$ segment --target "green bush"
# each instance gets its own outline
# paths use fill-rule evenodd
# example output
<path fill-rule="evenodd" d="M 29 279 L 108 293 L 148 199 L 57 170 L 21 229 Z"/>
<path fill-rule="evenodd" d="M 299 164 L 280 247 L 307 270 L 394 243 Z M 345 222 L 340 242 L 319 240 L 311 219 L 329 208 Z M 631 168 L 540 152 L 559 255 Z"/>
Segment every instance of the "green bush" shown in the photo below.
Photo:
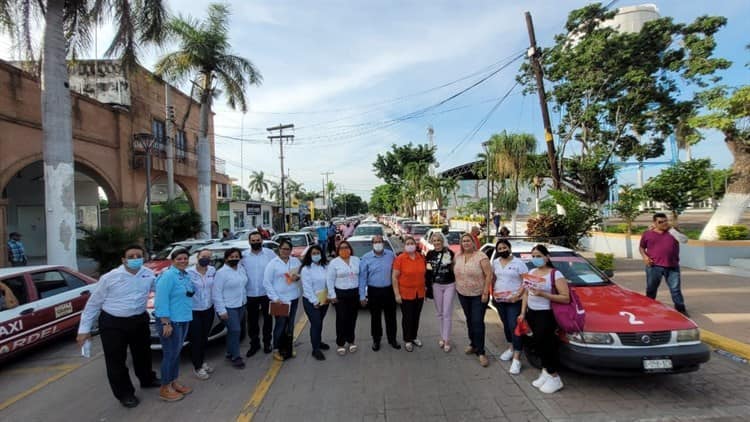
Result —
<path fill-rule="evenodd" d="M 626 233 L 627 225 L 626 223 L 620 223 L 613 225 L 609 225 L 605 227 L 605 232 L 610 233 Z M 632 227 L 632 234 L 640 234 L 646 231 L 648 228 L 647 226 L 640 225 Z"/>
<path fill-rule="evenodd" d="M 194 237 L 202 230 L 201 218 L 200 214 L 196 211 L 187 207 L 187 209 L 178 201 L 167 201 L 160 204 L 159 212 L 154 212 L 152 229 L 153 241 L 153 247 L 156 252 L 172 243 Z"/>
<path fill-rule="evenodd" d="M 124 250 L 127 246 L 138 242 L 140 236 L 137 231 L 114 226 L 106 226 L 98 229 L 83 227 L 78 227 L 85 235 L 83 239 L 79 242 L 80 247 L 79 251 L 81 255 L 94 259 L 98 264 L 98 273 L 101 275 L 120 265 Z"/>
<path fill-rule="evenodd" d="M 595 253 L 595 263 L 596 267 L 603 271 L 614 271 L 614 254 L 610 253 Z"/>
<path fill-rule="evenodd" d="M 730 226 L 718 226 L 717 231 L 719 236 L 719 240 L 742 240 L 747 239 L 750 232 L 747 226 L 743 225 L 734 225 Z"/>

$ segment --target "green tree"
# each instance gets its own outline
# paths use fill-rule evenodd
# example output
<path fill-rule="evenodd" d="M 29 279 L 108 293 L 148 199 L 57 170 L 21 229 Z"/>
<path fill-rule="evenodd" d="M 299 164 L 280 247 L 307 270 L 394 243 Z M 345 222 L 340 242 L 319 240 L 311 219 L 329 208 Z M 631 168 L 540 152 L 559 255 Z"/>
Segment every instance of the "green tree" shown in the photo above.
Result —
<path fill-rule="evenodd" d="M 392 185 L 388 184 L 384 184 L 375 187 L 372 192 L 370 200 L 368 204 L 369 211 L 376 214 L 391 214 L 397 212 L 398 208 L 399 200 L 398 196 L 399 194 L 398 190 Z"/>
<path fill-rule="evenodd" d="M 361 197 L 355 194 L 349 193 L 344 193 L 334 197 L 334 214 L 339 215 L 353 215 L 367 212 L 368 208 L 367 203 L 363 201 Z"/>
<path fill-rule="evenodd" d="M 632 184 L 621 185 L 618 200 L 610 206 L 611 210 L 619 217 L 623 219 L 626 225 L 626 234 L 629 235 L 632 233 L 632 225 L 636 218 L 644 212 L 641 208 L 642 204 L 645 197 L 641 189 L 633 188 Z"/>
<path fill-rule="evenodd" d="M 250 195 L 249 192 L 240 186 L 236 185 L 232 185 L 232 200 L 246 201 L 250 199 Z"/>
<path fill-rule="evenodd" d="M 589 234 L 593 226 L 601 222 L 601 218 L 598 209 L 582 202 L 578 196 L 569 192 L 554 190 L 547 191 L 552 198 L 541 202 L 540 215 L 528 220 L 529 229 L 527 234 L 532 237 L 551 238 L 552 242 L 571 248 L 577 248 L 581 238 Z M 564 215 L 557 213 L 557 205 L 562 206 L 565 211 Z M 531 230 L 531 227 L 541 227 L 548 231 Z M 545 224 L 537 224 L 540 220 Z"/>
<path fill-rule="evenodd" d="M 489 149 L 492 161 L 491 166 L 498 179 L 504 184 L 503 207 L 511 213 L 512 223 L 512 233 L 516 235 L 516 220 L 521 183 L 528 184 L 529 180 L 523 180 L 526 175 L 524 170 L 530 160 L 529 157 L 533 155 L 536 147 L 536 140 L 533 135 L 524 133 L 512 134 L 505 132 L 492 135 L 489 140 Z"/>
<path fill-rule="evenodd" d="M 109 57 L 119 56 L 125 70 L 133 70 L 137 61 L 138 46 L 161 42 L 166 11 L 162 1 L 132 2 L 125 1 L 47 0 L 32 1 L 26 0 L 0 0 L 0 33 L 8 34 L 27 60 L 35 60 L 37 56 L 32 28 L 35 23 L 43 22 L 41 61 L 41 108 L 46 219 L 46 246 L 48 262 L 77 268 L 75 233 L 75 194 L 72 125 L 72 109 L 66 57 L 74 57 L 91 46 L 91 27 L 102 21 L 111 20 L 115 28 L 113 40 L 104 54 Z"/>
<path fill-rule="evenodd" d="M 253 171 L 250 177 L 250 181 L 248 187 L 251 193 L 253 192 L 258 193 L 258 199 L 262 201 L 263 193 L 269 193 L 269 183 L 265 176 L 264 171 Z"/>
<path fill-rule="evenodd" d="M 246 91 L 251 84 L 259 85 L 262 79 L 260 72 L 249 60 L 230 53 L 231 46 L 229 42 L 229 6 L 225 4 L 209 4 L 207 19 L 202 21 L 182 16 L 170 20 L 167 25 L 169 38 L 179 43 L 179 49 L 162 57 L 156 64 L 155 73 L 168 81 L 181 82 L 193 77 L 193 82 L 199 89 L 200 111 L 199 137 L 197 146 L 198 164 L 198 173 L 199 209 L 203 219 L 203 233 L 210 233 L 211 177 L 210 149 L 208 139 L 208 131 L 213 97 L 221 92 L 226 97 L 228 105 L 235 110 L 238 106 L 243 113 L 247 111 Z"/>
<path fill-rule="evenodd" d="M 195 238 L 198 233 L 202 230 L 202 222 L 200 214 L 194 210 L 190 208 L 186 210 L 182 209 L 179 201 L 174 200 L 161 202 L 159 211 L 154 213 L 153 234 L 153 242 L 155 250 L 159 250 L 172 243 L 190 238 Z"/>
<path fill-rule="evenodd" d="M 643 189 L 646 196 L 653 201 L 662 202 L 671 211 L 673 220 L 677 222 L 679 216 L 690 204 L 704 200 L 712 195 L 709 173 L 711 166 L 710 159 L 702 159 L 685 162 L 681 162 L 671 167 L 665 169 L 646 183 Z"/>
<path fill-rule="evenodd" d="M 411 142 L 407 145 L 399 146 L 395 144 L 391 144 L 391 150 L 382 155 L 378 154 L 373 165 L 375 171 L 375 175 L 379 178 L 390 184 L 399 184 L 406 176 L 407 167 L 409 164 L 422 163 L 426 166 L 435 162 L 434 149 L 424 144 L 417 145 L 416 148 Z"/>
<path fill-rule="evenodd" d="M 85 227 L 77 227 L 85 234 L 80 244 L 81 246 L 80 252 L 82 256 L 91 258 L 97 262 L 97 272 L 101 275 L 113 269 L 121 264 L 121 260 L 124 248 L 132 244 L 137 243 L 141 235 L 139 231 L 116 226 L 105 226 L 97 229 Z"/>

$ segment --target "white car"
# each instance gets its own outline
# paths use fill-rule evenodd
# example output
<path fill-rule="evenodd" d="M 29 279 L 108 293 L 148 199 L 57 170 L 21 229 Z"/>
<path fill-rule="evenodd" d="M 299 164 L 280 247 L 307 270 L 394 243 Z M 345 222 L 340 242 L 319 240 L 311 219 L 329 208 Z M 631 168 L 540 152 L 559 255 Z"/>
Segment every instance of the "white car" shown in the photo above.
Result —
<path fill-rule="evenodd" d="M 360 258 L 368 252 L 372 250 L 372 236 L 353 236 L 345 240 L 352 246 L 352 255 L 356 256 Z M 385 245 L 385 249 L 391 250 L 395 253 L 397 253 L 394 248 L 389 239 L 385 236 L 384 241 Z"/>
<path fill-rule="evenodd" d="M 363 223 L 356 227 L 352 235 L 353 236 L 369 236 L 371 237 L 376 235 L 380 235 L 384 237 L 387 237 L 383 226 L 377 223 L 373 224 L 365 224 Z"/>

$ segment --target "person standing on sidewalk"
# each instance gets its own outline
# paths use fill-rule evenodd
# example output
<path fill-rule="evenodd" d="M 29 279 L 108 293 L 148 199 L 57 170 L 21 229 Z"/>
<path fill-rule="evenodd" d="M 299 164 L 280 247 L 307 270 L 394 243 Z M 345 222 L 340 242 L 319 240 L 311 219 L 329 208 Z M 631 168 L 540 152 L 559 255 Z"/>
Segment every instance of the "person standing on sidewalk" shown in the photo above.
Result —
<path fill-rule="evenodd" d="M 688 237 L 669 223 L 665 213 L 656 213 L 653 217 L 654 228 L 643 233 L 640 241 L 639 250 L 646 266 L 646 295 L 654 300 L 663 277 L 666 281 L 676 310 L 683 314 L 688 316 L 683 296 L 681 290 L 681 277 L 679 265 L 679 256 L 680 248 L 679 243 L 688 243 Z"/>
<path fill-rule="evenodd" d="M 391 250 L 385 249 L 384 239 L 380 234 L 372 237 L 372 250 L 363 256 L 360 263 L 359 280 L 359 296 L 362 306 L 368 305 L 371 316 L 371 334 L 373 339 L 372 350 L 379 351 L 383 332 L 381 313 L 385 320 L 387 341 L 395 349 L 401 348 L 397 341 L 396 302 L 391 277 L 395 255 Z"/>
<path fill-rule="evenodd" d="M 9 234 L 9 239 L 7 242 L 8 251 L 8 255 L 9 261 L 13 267 L 24 266 L 27 264 L 27 258 L 25 254 L 25 250 L 22 242 L 21 241 L 21 234 L 17 232 L 13 232 Z"/>
<path fill-rule="evenodd" d="M 498 257 L 492 263 L 492 267 L 495 278 L 493 297 L 493 302 L 502 322 L 506 341 L 512 345 L 500 355 L 500 360 L 505 361 L 512 360 L 509 372 L 514 375 L 520 374 L 521 365 L 520 356 L 523 347 L 521 338 L 515 334 L 517 320 L 521 312 L 523 291 L 522 284 L 522 275 L 528 272 L 526 264 L 519 258 L 513 256 L 510 242 L 506 239 L 499 239 L 496 244 L 496 253 Z"/>
<path fill-rule="evenodd" d="M 426 253 L 426 279 L 432 282 L 433 297 L 435 305 L 436 313 L 440 326 L 441 337 L 438 343 L 439 347 L 446 352 L 450 352 L 452 346 L 450 340 L 452 321 L 453 305 L 455 294 L 455 279 L 453 269 L 455 258 L 454 253 L 446 247 L 447 240 L 444 234 L 440 232 L 436 232 L 431 235 L 430 242 L 434 248 Z"/>
<path fill-rule="evenodd" d="M 325 221 L 321 221 L 316 229 L 316 233 L 318 238 L 318 244 L 325 253 L 327 249 L 328 229 L 327 229 Z"/>
<path fill-rule="evenodd" d="M 475 246 L 476 251 L 480 250 L 482 245 L 479 237 L 481 232 L 480 227 L 476 226 L 472 226 L 470 234 Z"/>
<path fill-rule="evenodd" d="M 154 301 L 154 314 L 162 348 L 161 379 L 160 399 L 167 401 L 179 401 L 192 392 L 191 388 L 177 381 L 179 376 L 180 353 L 186 338 L 189 325 L 192 319 L 192 298 L 195 293 L 193 289 L 192 282 L 186 271 L 188 265 L 189 253 L 186 249 L 179 248 L 172 253 L 172 265 L 160 275 L 156 282 Z"/>
<path fill-rule="evenodd" d="M 414 346 L 422 347 L 423 343 L 418 337 L 418 331 L 421 312 L 425 298 L 426 282 L 425 284 L 426 263 L 424 258 L 421 254 L 416 252 L 417 246 L 415 239 L 407 235 L 404 240 L 404 252 L 397 257 L 393 264 L 393 289 L 396 302 L 401 305 L 402 317 L 402 328 L 406 351 L 412 352 Z"/>
<path fill-rule="evenodd" d="M 328 292 L 326 286 L 326 269 L 328 262 L 326 257 L 325 248 L 320 245 L 314 245 L 308 249 L 303 258 L 300 272 L 303 294 L 303 307 L 310 323 L 310 336 L 312 348 L 312 356 L 318 360 L 325 360 L 325 356 L 321 350 L 328 350 L 331 346 L 321 341 L 323 322 L 328 310 Z"/>
<path fill-rule="evenodd" d="M 348 241 L 342 239 L 337 248 L 337 257 L 331 261 L 327 268 L 327 282 L 329 298 L 335 304 L 336 316 L 336 334 L 337 352 L 341 357 L 348 352 L 355 353 L 359 347 L 354 343 L 355 337 L 356 323 L 360 304 L 359 299 L 359 281 L 360 261 L 358 257 L 352 255 L 353 249 Z"/>
<path fill-rule="evenodd" d="M 187 272 L 191 279 L 194 291 L 192 311 L 193 315 L 188 334 L 190 339 L 191 357 L 194 368 L 194 375 L 201 380 L 206 380 L 214 370 L 205 360 L 205 350 L 214 318 L 214 310 L 212 298 L 212 290 L 216 269 L 210 265 L 212 253 L 207 249 L 203 249 L 198 252 L 198 264 L 189 268 Z"/>
<path fill-rule="evenodd" d="M 531 383 L 543 393 L 550 394 L 563 388 L 563 383 L 557 371 L 559 364 L 559 348 L 556 330 L 557 324 L 551 306 L 551 302 L 561 303 L 565 304 L 570 302 L 568 283 L 561 272 L 557 271 L 551 261 L 548 249 L 542 245 L 537 245 L 531 250 L 532 264 L 536 267 L 528 273 L 538 279 L 533 282 L 534 287 L 525 289 L 523 297 L 521 313 L 518 319 L 526 319 L 533 334 L 533 340 L 542 362 L 542 370 L 540 376 Z M 553 284 L 556 291 L 553 294 Z"/>
<path fill-rule="evenodd" d="M 246 352 L 246 357 L 252 357 L 261 349 L 260 326 L 260 321 L 262 318 L 262 336 L 264 353 L 271 353 L 272 349 L 271 345 L 273 320 L 269 312 L 269 299 L 263 286 L 264 272 L 269 262 L 276 258 L 276 254 L 270 249 L 263 247 L 263 238 L 261 232 L 251 232 L 248 241 L 251 249 L 243 252 L 241 262 L 246 274 L 247 280 L 246 289 L 247 331 L 250 343 L 250 349 Z"/>
<path fill-rule="evenodd" d="M 123 252 L 120 266 L 101 276 L 86 304 L 81 316 L 77 339 L 78 345 L 83 346 L 85 341 L 90 340 L 92 326 L 97 317 L 99 331 L 104 353 L 107 377 L 113 394 L 125 407 L 132 408 L 137 406 L 139 402 L 126 365 L 128 347 L 132 356 L 133 368 L 142 388 L 154 388 L 162 386 L 152 368 L 150 344 L 149 316 L 146 310 L 149 295 L 153 288 L 155 277 L 154 272 L 143 266 L 145 251 L 141 245 L 129 245 Z"/>
<path fill-rule="evenodd" d="M 477 354 L 481 366 L 486 367 L 490 364 L 485 351 L 485 326 L 484 317 L 486 312 L 492 278 L 492 272 L 489 260 L 485 254 L 477 250 L 472 234 L 466 233 L 461 236 L 461 252 L 456 258 L 454 269 L 459 300 L 465 315 L 470 345 L 465 348 L 465 354 Z"/>
<path fill-rule="evenodd" d="M 273 338 L 274 359 L 283 361 L 284 359 L 279 350 L 281 339 L 287 330 L 291 330 L 291 327 L 294 323 L 300 295 L 299 272 L 302 263 L 295 257 L 290 257 L 293 246 L 290 240 L 285 238 L 279 241 L 279 256 L 270 262 L 266 268 L 264 276 L 264 285 L 270 301 L 276 303 L 283 303 L 290 306 L 288 316 L 275 316 Z M 292 350 L 292 358 L 297 354 Z"/>
<path fill-rule="evenodd" d="M 212 293 L 212 297 L 218 317 L 224 321 L 227 329 L 226 342 L 226 357 L 236 369 L 244 369 L 245 364 L 240 355 L 241 324 L 244 317 L 246 294 L 245 287 L 247 283 L 246 272 L 241 263 L 241 251 L 237 248 L 230 248 L 224 252 L 224 265 L 216 272 Z"/>

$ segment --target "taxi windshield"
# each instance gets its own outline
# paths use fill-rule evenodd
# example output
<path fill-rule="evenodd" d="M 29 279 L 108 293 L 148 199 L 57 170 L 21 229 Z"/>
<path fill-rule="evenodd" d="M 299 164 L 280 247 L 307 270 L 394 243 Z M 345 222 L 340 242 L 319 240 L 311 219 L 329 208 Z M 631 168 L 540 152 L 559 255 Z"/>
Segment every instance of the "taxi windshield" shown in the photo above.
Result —
<path fill-rule="evenodd" d="M 578 286 L 593 285 L 598 285 L 610 283 L 610 281 L 601 271 L 596 268 L 583 257 L 572 252 L 551 252 L 552 262 L 556 269 L 561 272 L 570 284 Z M 525 262 L 529 269 L 535 268 L 531 263 L 531 253 L 516 254 Z"/>
<path fill-rule="evenodd" d="M 360 226 L 355 229 L 353 236 L 365 235 L 366 236 L 383 235 L 383 229 L 379 226 Z"/>

